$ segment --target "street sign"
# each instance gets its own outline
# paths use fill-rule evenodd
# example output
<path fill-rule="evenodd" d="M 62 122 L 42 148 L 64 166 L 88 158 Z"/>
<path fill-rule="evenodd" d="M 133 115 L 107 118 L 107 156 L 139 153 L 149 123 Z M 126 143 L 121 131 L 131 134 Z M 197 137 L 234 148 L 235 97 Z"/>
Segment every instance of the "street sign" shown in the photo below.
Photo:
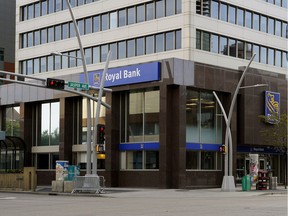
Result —
<path fill-rule="evenodd" d="M 80 89 L 85 90 L 89 90 L 89 85 L 87 83 L 73 82 L 68 82 L 68 87 Z"/>

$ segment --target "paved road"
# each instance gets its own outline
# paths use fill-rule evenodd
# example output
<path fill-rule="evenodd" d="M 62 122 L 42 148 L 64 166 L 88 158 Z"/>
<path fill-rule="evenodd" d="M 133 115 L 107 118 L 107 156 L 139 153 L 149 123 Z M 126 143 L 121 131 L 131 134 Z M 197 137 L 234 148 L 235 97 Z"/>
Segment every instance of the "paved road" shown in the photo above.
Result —
<path fill-rule="evenodd" d="M 287 216 L 287 191 L 284 193 L 276 193 L 252 191 L 246 192 L 239 191 L 235 192 L 222 192 L 218 189 L 184 190 L 162 189 L 135 189 L 131 190 L 120 189 L 113 190 L 99 196 L 92 195 L 76 195 L 70 196 L 58 194 L 59 195 L 52 195 L 48 193 L 14 193 L 0 192 L 0 216 L 102 216 L 186 216 L 190 215 L 203 216 L 215 216 L 219 215 L 224 216 L 267 216 Z"/>

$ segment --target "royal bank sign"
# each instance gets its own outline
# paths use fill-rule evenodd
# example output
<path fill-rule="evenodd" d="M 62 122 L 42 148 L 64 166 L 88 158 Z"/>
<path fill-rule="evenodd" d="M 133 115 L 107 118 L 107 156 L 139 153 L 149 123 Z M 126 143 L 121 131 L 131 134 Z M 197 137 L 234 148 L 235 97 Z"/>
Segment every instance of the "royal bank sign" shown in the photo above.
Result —
<path fill-rule="evenodd" d="M 265 115 L 267 118 L 267 122 L 271 124 L 274 124 L 278 122 L 280 117 L 280 93 L 268 91 L 265 91 Z"/>
<path fill-rule="evenodd" d="M 134 84 L 139 83 L 156 81 L 160 80 L 160 62 L 153 62 L 151 63 L 141 64 L 122 67 L 109 69 L 106 73 L 105 78 L 105 82 L 104 87 L 110 87 L 124 85 Z M 99 87 L 102 76 L 103 71 L 92 71 L 88 73 L 89 80 L 89 84 L 90 86 Z M 83 73 L 80 76 L 80 82 L 85 82 L 85 78 Z"/>

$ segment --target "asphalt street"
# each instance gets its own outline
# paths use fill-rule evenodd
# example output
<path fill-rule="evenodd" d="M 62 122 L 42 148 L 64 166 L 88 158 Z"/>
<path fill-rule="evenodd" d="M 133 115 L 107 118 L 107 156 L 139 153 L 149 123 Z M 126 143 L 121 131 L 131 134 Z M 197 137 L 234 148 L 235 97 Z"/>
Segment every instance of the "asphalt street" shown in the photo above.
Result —
<path fill-rule="evenodd" d="M 39 190 L 33 193 L 19 192 L 0 192 L 0 216 L 92 216 L 96 215 L 107 216 L 186 216 L 190 215 L 209 216 L 217 215 L 226 216 L 241 216 L 287 216 L 287 190 L 268 191 L 244 191 L 238 190 L 235 192 L 223 192 L 219 189 L 200 189 L 196 190 L 164 189 L 124 189 L 119 188 L 115 189 L 107 189 L 105 194 L 96 195 L 94 194 L 77 194 L 73 195 L 67 194 L 52 193 L 44 190 Z"/>

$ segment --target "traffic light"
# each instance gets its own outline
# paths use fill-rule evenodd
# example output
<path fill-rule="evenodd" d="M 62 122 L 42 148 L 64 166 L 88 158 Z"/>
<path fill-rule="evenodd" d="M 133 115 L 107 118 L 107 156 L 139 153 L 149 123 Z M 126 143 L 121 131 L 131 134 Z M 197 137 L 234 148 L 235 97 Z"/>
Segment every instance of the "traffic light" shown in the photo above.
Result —
<path fill-rule="evenodd" d="M 219 148 L 219 151 L 224 154 L 228 153 L 227 152 L 227 148 L 226 145 L 222 144 Z"/>
<path fill-rule="evenodd" d="M 64 89 L 65 85 L 65 81 L 60 79 L 48 78 L 47 77 L 46 86 L 47 88 L 58 89 Z"/>
<path fill-rule="evenodd" d="M 101 124 L 98 124 L 97 127 L 97 144 L 105 144 L 105 125 Z"/>

